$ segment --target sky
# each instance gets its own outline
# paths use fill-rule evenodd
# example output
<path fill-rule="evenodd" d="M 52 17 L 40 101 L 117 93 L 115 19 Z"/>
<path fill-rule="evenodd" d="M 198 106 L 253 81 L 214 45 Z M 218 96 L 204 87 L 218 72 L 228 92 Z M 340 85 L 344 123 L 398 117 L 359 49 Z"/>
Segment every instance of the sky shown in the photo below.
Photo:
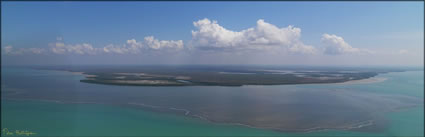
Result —
<path fill-rule="evenodd" d="M 96 64 L 247 64 L 291 65 L 370 66 L 376 65 L 399 66 L 424 66 L 424 2 L 205 2 L 67 2 L 1 2 L 1 49 L 2 65 L 31 65 Z"/>

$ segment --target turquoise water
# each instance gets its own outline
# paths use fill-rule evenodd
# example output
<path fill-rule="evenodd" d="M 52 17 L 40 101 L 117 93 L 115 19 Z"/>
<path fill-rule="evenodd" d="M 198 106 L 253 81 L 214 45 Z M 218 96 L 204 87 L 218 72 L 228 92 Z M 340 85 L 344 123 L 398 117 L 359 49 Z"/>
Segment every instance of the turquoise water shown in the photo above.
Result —
<path fill-rule="evenodd" d="M 211 136 L 318 136 L 423 136 L 423 129 L 424 125 L 423 120 L 424 114 L 423 106 L 388 113 L 384 116 L 389 119 L 390 125 L 384 132 L 372 133 L 349 131 L 340 131 L 332 130 L 308 133 L 285 133 L 268 130 L 251 128 L 243 126 L 229 125 L 213 123 L 198 119 L 165 113 L 147 111 L 145 110 L 111 105 L 58 103 L 42 101 L 22 101 L 2 100 L 2 128 L 7 128 L 10 130 L 28 130 L 42 136 L 89 136 L 93 135 L 104 136 L 108 135 L 113 136 L 193 136 L 198 136 L 202 135 Z M 322 88 L 343 89 L 351 90 L 356 89 L 361 92 L 375 93 L 385 95 L 391 95 L 396 94 L 409 96 L 423 98 L 423 71 L 409 71 L 411 72 L 390 73 L 377 76 L 389 79 L 380 83 L 352 85 L 319 84 L 313 85 L 270 86 L 270 88 L 287 88 L 318 89 Z M 49 88 L 61 87 L 65 83 L 78 81 L 81 76 L 77 75 L 71 75 L 65 72 L 50 71 L 41 73 L 33 70 L 6 70 L 2 69 L 2 93 L 5 88 L 20 90 L 15 88 L 25 85 L 29 87 L 34 86 L 38 83 L 35 81 L 31 84 L 19 84 L 12 83 L 13 79 L 6 75 L 16 75 L 16 73 L 23 75 L 33 75 L 35 80 L 40 79 L 40 77 L 57 81 Z M 87 88 L 78 84 L 72 87 L 73 90 Z M 86 85 L 96 87 L 98 85 Z M 262 86 L 255 88 L 264 88 Z M 48 77 L 54 75 L 56 77 Z"/>
<path fill-rule="evenodd" d="M 44 136 L 119 136 L 196 136 L 204 135 L 219 136 L 317 136 L 326 136 L 330 135 L 335 136 L 419 136 L 423 134 L 423 109 L 419 108 L 412 109 L 405 111 L 393 113 L 388 115 L 392 120 L 392 127 L 385 133 L 369 133 L 342 131 L 328 131 L 320 132 L 291 134 L 238 126 L 215 124 L 191 118 L 151 112 L 136 109 L 90 104 L 61 104 L 33 101 L 8 101 L 2 103 L 2 127 L 10 129 L 26 130 L 37 133 L 37 135 Z"/>
<path fill-rule="evenodd" d="M 279 133 L 249 128 L 234 126 L 226 126 L 213 124 L 187 117 L 182 117 L 166 114 L 155 113 L 141 110 L 118 107 L 112 107 L 103 105 L 83 104 L 60 104 L 40 102 L 21 102 L 10 101 L 1 103 L 5 104 L 3 108 L 2 121 L 3 127 L 7 127 L 10 129 L 26 129 L 38 133 L 38 135 L 48 135 L 57 136 L 61 135 L 72 136 L 86 136 L 95 135 L 104 136 L 108 135 L 115 136 L 130 136 L 143 135 L 145 136 L 160 135 L 223 135 L 279 135 Z M 24 106 L 25 110 L 21 109 Z"/>
<path fill-rule="evenodd" d="M 307 88 L 328 88 L 351 89 L 357 89 L 361 92 L 367 92 L 383 94 L 396 94 L 412 96 L 417 97 L 424 97 L 424 71 L 407 71 L 405 72 L 397 72 L 381 74 L 375 77 L 380 78 L 387 78 L 384 82 L 373 83 L 369 84 L 355 84 L 349 85 L 327 84 L 322 84 L 300 85 L 293 85 L 296 86 L 301 86 Z"/>

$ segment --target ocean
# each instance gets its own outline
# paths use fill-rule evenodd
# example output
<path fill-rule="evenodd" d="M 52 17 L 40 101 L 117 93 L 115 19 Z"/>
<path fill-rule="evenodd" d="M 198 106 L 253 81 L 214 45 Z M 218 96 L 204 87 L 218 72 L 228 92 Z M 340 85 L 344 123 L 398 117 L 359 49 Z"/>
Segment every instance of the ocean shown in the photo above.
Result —
<path fill-rule="evenodd" d="M 392 72 L 376 76 L 387 80 L 381 82 L 353 84 L 316 84 L 294 85 L 256 86 L 228 87 L 210 86 L 176 87 L 148 87 L 103 85 L 83 83 L 79 82 L 84 76 L 62 71 L 40 70 L 21 68 L 2 68 L 2 81 L 1 85 L 2 97 L 2 136 L 6 127 L 8 131 L 24 130 L 36 133 L 35 136 L 178 136 L 424 136 L 423 124 L 424 71 Z M 274 124 L 274 120 L 278 123 L 287 122 L 280 127 L 291 129 L 311 129 L 304 132 L 289 132 L 272 129 L 266 127 Z"/>

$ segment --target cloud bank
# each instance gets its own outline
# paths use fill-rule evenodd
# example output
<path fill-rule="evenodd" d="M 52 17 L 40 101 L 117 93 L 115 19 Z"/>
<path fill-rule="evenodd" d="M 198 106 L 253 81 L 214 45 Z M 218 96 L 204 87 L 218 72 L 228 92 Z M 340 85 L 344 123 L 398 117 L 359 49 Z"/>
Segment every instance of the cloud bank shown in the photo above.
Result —
<path fill-rule="evenodd" d="M 335 35 L 331 34 L 333 35 L 327 34 L 326 33 L 322 35 L 321 41 L 325 46 L 324 50 L 324 54 L 333 55 L 347 54 L 360 53 L 373 53 L 372 51 L 365 49 L 354 48 L 346 42 L 344 40 L 342 37 Z"/>
<path fill-rule="evenodd" d="M 56 54 L 70 54 L 85 55 L 108 54 L 137 54 L 147 50 L 161 50 L 174 51 L 178 51 L 184 48 L 183 45 L 183 41 L 181 40 L 174 41 L 172 40 L 166 41 L 168 40 L 160 40 L 156 39 L 152 36 L 144 37 L 144 41 L 141 42 L 134 39 L 127 40 L 125 44 L 120 45 L 116 45 L 110 44 L 100 48 L 96 48 L 91 45 L 87 43 L 71 45 L 71 44 L 66 45 L 66 44 L 62 42 L 58 42 L 49 44 L 50 52 Z"/>
<path fill-rule="evenodd" d="M 13 48 L 14 47 L 9 45 L 4 47 L 3 47 L 2 51 L 7 55 L 16 55 L 33 54 L 45 54 L 46 52 L 46 50 L 41 48 L 21 48 L 17 49 Z"/>
<path fill-rule="evenodd" d="M 315 48 L 311 46 L 303 44 L 300 39 L 301 35 L 301 29 L 291 26 L 284 28 L 280 28 L 276 26 L 266 22 L 261 19 L 257 21 L 257 25 L 255 27 L 246 29 L 241 31 L 235 31 L 229 30 L 219 25 L 217 21 L 211 21 L 206 18 L 192 23 L 198 30 L 192 32 L 191 47 L 202 50 L 227 50 L 231 51 L 244 50 L 270 50 L 279 49 L 284 50 L 288 52 L 303 53 L 311 54 L 316 52 Z"/>
<path fill-rule="evenodd" d="M 58 42 L 50 44 L 49 44 L 51 52 L 57 54 L 65 54 L 72 53 L 82 55 L 87 54 L 91 55 L 95 55 L 96 54 L 98 49 L 94 48 L 93 47 L 91 44 L 84 43 L 82 44 L 70 45 L 66 45 L 62 42 Z"/>
<path fill-rule="evenodd" d="M 207 51 L 237 54 L 248 52 L 263 53 L 304 54 L 315 54 L 336 55 L 366 53 L 373 53 L 372 51 L 365 49 L 354 48 L 341 37 L 333 34 L 324 33 L 321 37 L 321 42 L 323 47 L 319 50 L 312 46 L 304 44 L 301 40 L 301 29 L 288 25 L 290 26 L 280 28 L 275 25 L 268 23 L 261 19 L 256 22 L 256 26 L 239 31 L 235 31 L 227 29 L 222 26 L 216 21 L 205 18 L 192 23 L 197 30 L 192 30 L 192 37 L 187 45 L 184 45 L 183 40 L 159 40 L 152 36 L 144 37 L 142 41 L 138 41 L 135 39 L 129 39 L 124 43 L 119 45 L 109 44 L 110 45 L 96 47 L 89 43 L 75 44 L 65 44 L 62 37 L 57 37 L 58 42 L 48 44 L 48 49 L 38 48 L 25 48 L 15 49 L 10 45 L 3 47 L 3 53 L 7 55 L 40 54 L 75 55 L 87 55 L 110 54 L 143 54 L 151 52 L 167 52 L 190 51 Z M 400 51 L 400 54 L 406 54 L 408 51 Z"/>

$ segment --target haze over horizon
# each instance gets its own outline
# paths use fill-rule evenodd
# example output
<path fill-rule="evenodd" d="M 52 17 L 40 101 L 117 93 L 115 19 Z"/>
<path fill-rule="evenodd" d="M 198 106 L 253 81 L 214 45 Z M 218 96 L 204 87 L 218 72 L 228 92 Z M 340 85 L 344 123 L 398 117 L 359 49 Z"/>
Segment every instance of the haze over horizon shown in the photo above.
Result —
<path fill-rule="evenodd" d="M 299 2 L 2 2 L 2 33 L 1 49 L 2 65 L 34 65 L 93 64 L 195 64 L 288 65 L 358 66 L 364 65 L 403 66 L 424 66 L 424 2 L 311 2 L 307 3 Z"/>

